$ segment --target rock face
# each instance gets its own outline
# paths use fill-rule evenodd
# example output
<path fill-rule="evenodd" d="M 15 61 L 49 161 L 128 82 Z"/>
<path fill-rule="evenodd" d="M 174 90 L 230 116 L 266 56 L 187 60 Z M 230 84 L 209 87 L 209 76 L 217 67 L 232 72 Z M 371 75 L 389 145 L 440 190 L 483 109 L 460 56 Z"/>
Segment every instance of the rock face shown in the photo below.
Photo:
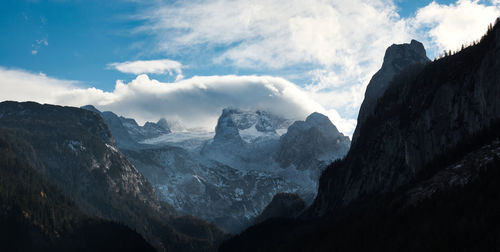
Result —
<path fill-rule="evenodd" d="M 43 171 L 44 175 L 55 184 L 63 186 L 63 190 L 72 196 L 79 205 L 93 205 L 108 204 L 104 198 L 96 197 L 104 192 L 122 192 L 131 196 L 155 209 L 160 209 L 159 203 L 154 194 L 153 188 L 142 175 L 116 148 L 115 141 L 103 120 L 94 113 L 79 109 L 29 103 L 3 102 L 0 106 L 0 127 L 11 130 L 25 137 L 32 145 L 37 157 L 42 162 L 31 164 L 37 169 Z M 90 207 L 88 214 L 97 215 L 104 215 L 97 210 L 93 211 Z"/>
<path fill-rule="evenodd" d="M 257 224 L 272 218 L 287 218 L 291 219 L 295 218 L 301 214 L 306 207 L 306 203 L 300 196 L 296 194 L 286 193 L 279 193 L 274 196 L 272 200 L 269 204 L 257 218 L 256 218 L 254 223 Z"/>
<path fill-rule="evenodd" d="M 373 76 L 368 85 L 365 93 L 365 97 L 359 111 L 358 118 L 358 125 L 360 125 L 364 123 L 368 117 L 372 116 L 378 100 L 384 93 L 395 76 L 396 75 L 406 68 L 414 64 L 421 63 L 426 63 L 430 61 L 427 57 L 423 44 L 413 39 L 409 44 L 394 44 L 387 48 L 381 69 Z M 357 125 L 353 138 L 353 142 L 355 142 L 359 134 L 359 127 Z"/>
<path fill-rule="evenodd" d="M 371 195 L 392 191 L 414 179 L 432 160 L 459 144 L 463 139 L 474 138 L 474 134 L 486 129 L 500 119 L 500 60 L 500 32 L 498 27 L 490 32 L 480 44 L 465 49 L 460 53 L 423 65 L 415 65 L 396 76 L 375 107 L 373 114 L 358 124 L 357 140 L 353 142 L 349 153 L 342 162 L 329 168 L 321 179 L 319 193 L 315 203 L 311 209 L 315 214 L 320 216 L 331 213 L 356 201 L 360 201 Z"/>
<path fill-rule="evenodd" d="M 332 161 L 343 157 L 350 147 L 350 142 L 349 138 L 340 133 L 327 117 L 318 113 L 314 113 L 307 117 L 305 121 L 297 121 L 290 126 L 286 134 L 283 135 L 280 140 L 280 147 L 278 151 L 276 159 L 279 160 L 281 167 L 288 167 L 292 165 L 301 170 L 314 170 L 314 167 L 323 167 L 327 165 Z"/>
<path fill-rule="evenodd" d="M 122 124 L 128 132 L 130 136 L 134 141 L 139 142 L 148 139 L 157 137 L 161 135 L 167 134 L 171 132 L 165 119 L 161 119 L 156 123 L 150 122 L 146 122 L 143 126 L 139 126 L 134 119 L 119 117 Z M 112 112 L 107 112 L 110 113 Z"/>
<path fill-rule="evenodd" d="M 87 217 L 68 196 L 57 187 L 50 183 L 38 172 L 29 165 L 13 150 L 12 145 L 27 150 L 32 147 L 8 130 L 0 129 L 0 224 L 0 251 L 101 251 L 105 250 L 114 251 L 157 251 L 134 231 L 122 225 L 94 217 Z"/>
<path fill-rule="evenodd" d="M 181 214 L 190 214 L 212 222 L 231 232 L 238 232 L 252 223 L 253 219 L 271 202 L 273 196 L 281 192 L 291 192 L 299 194 L 307 203 L 311 203 L 317 190 L 317 183 L 319 175 L 329 162 L 344 155 L 348 151 L 349 139 L 340 134 L 326 116 L 316 113 L 307 118 L 306 122 L 296 122 L 293 127 L 287 128 L 294 122 L 265 111 L 244 111 L 233 108 L 223 109 L 215 130 L 215 135 L 208 138 L 204 134 L 198 135 L 185 129 L 181 132 L 173 132 L 151 139 L 129 144 L 131 137 L 116 137 L 120 149 L 148 179 L 157 190 L 159 198 L 171 205 Z M 124 125 L 115 125 L 117 116 L 107 118 L 108 112 L 102 112 L 103 117 L 110 127 L 111 132 L 123 132 Z"/>
<path fill-rule="evenodd" d="M 134 119 L 119 116 L 112 112 L 108 111 L 102 112 L 91 105 L 87 105 L 80 108 L 95 112 L 101 116 L 107 124 L 119 147 L 130 148 L 134 148 L 138 142 L 171 133 L 169 123 L 163 118 L 156 123 L 150 122 L 146 122 L 143 126 L 139 126 Z"/>
<path fill-rule="evenodd" d="M 358 123 L 357 136 L 345 158 L 331 164 L 322 175 L 316 200 L 297 220 L 277 220 L 264 222 L 248 229 L 221 245 L 220 251 L 425 251 L 442 250 L 446 251 L 465 250 L 486 251 L 498 248 L 499 223 L 498 212 L 500 151 L 499 146 L 500 132 L 500 19 L 478 43 L 455 54 L 424 64 L 415 64 L 395 75 L 369 115 Z"/>
<path fill-rule="evenodd" d="M 58 187 L 75 202 L 79 209 L 89 216 L 95 216 L 125 224 L 138 232 L 157 249 L 162 250 L 194 251 L 215 249 L 217 240 L 223 238 L 224 234 L 216 228 L 200 220 L 196 224 L 204 231 L 193 237 L 188 233 L 179 232 L 183 222 L 178 220 L 174 210 L 168 204 L 159 201 L 151 184 L 117 148 L 114 139 L 103 120 L 97 113 L 77 108 L 38 104 L 31 102 L 22 103 L 12 102 L 1 102 L 0 107 L 0 129 L 15 137 L 13 141 L 8 141 L 13 151 L 25 162 L 43 175 L 51 183 Z M 177 226 L 172 225 L 174 219 Z M 204 232 L 205 236 L 200 236 Z"/>

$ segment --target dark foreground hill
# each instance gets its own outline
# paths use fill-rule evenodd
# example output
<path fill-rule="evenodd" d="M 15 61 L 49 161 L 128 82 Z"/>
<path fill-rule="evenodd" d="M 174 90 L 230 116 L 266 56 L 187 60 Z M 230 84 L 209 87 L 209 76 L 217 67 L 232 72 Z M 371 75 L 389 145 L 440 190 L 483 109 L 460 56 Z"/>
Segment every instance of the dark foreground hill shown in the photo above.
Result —
<path fill-rule="evenodd" d="M 123 225 L 96 218 L 91 218 L 83 214 L 74 203 L 57 188 L 45 180 L 43 176 L 18 157 L 4 138 L 12 140 L 15 136 L 7 136 L 5 132 L 0 130 L 2 137 L 0 143 L 0 251 L 133 251 L 156 251 L 140 235 Z"/>

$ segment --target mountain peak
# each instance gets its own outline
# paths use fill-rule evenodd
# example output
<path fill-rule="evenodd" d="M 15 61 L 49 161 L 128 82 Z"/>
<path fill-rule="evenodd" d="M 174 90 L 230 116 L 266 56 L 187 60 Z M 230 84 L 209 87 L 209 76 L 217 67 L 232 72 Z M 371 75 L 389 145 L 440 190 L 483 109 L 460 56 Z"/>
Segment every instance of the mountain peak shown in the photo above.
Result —
<path fill-rule="evenodd" d="M 317 112 L 314 112 L 308 116 L 305 121 L 307 123 L 311 125 L 331 125 L 334 127 L 335 127 L 331 122 L 328 117 L 322 114 Z"/>
<path fill-rule="evenodd" d="M 234 109 L 228 108 L 224 108 L 222 114 L 219 118 L 215 129 L 215 133 L 214 142 L 225 142 L 229 140 L 234 140 L 241 143 L 241 138 L 239 135 L 238 127 L 234 121 L 231 115 L 240 111 Z"/>
<path fill-rule="evenodd" d="M 79 108 L 95 112 L 99 114 L 102 113 L 92 105 L 89 104 L 89 105 L 82 106 Z"/>
<path fill-rule="evenodd" d="M 291 124 L 293 120 L 286 119 L 282 117 L 263 110 L 243 110 L 236 108 L 224 108 L 216 126 L 216 139 L 223 138 L 239 139 L 241 138 L 247 142 L 251 142 L 263 136 L 277 137 L 282 134 Z"/>
<path fill-rule="evenodd" d="M 368 85 L 365 93 L 365 97 L 361 106 L 358 116 L 358 123 L 352 141 L 355 142 L 359 134 L 358 130 L 359 126 L 363 124 L 367 118 L 371 116 L 377 104 L 377 100 L 382 96 L 387 89 L 393 78 L 404 69 L 414 64 L 425 63 L 430 62 L 426 55 L 425 49 L 422 43 L 416 40 L 411 40 L 411 43 L 399 44 L 394 44 L 387 48 L 381 69 L 373 76 Z"/>
<path fill-rule="evenodd" d="M 324 160 L 330 162 L 345 155 L 349 149 L 350 143 L 349 138 L 340 133 L 328 117 L 318 112 L 315 112 L 307 117 L 305 121 L 296 121 L 289 127 L 287 133 L 281 136 L 280 148 L 277 157 L 282 167 L 288 167 L 293 164 L 300 170 L 307 170 L 313 168 L 317 169 L 319 165 L 301 161 L 311 157 L 315 157 L 319 160 Z M 305 150 L 301 150 L 294 148 L 290 148 L 290 146 L 306 146 Z"/>
<path fill-rule="evenodd" d="M 422 43 L 416 40 L 412 40 L 408 45 L 408 43 L 400 44 L 393 44 L 386 50 L 383 63 L 382 68 L 392 67 L 395 70 L 399 71 L 408 66 L 409 65 L 419 62 L 425 62 L 429 61 L 426 55 L 426 51 Z"/>

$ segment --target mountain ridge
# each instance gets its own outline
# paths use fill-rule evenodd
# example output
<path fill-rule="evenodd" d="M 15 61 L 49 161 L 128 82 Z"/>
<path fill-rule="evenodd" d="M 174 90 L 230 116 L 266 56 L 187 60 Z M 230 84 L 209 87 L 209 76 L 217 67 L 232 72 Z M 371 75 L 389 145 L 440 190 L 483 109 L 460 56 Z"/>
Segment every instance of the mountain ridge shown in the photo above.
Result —
<path fill-rule="evenodd" d="M 383 95 L 378 99 L 371 116 L 357 126 L 357 134 L 346 157 L 331 164 L 322 174 L 318 194 L 314 203 L 297 219 L 273 219 L 251 227 L 222 244 L 219 251 L 361 251 L 365 250 L 378 251 L 483 251 L 498 247 L 499 219 L 497 213 L 500 209 L 497 192 L 499 175 L 500 153 L 498 149 L 500 117 L 500 70 L 500 27 L 498 19 L 495 24 L 479 42 L 455 54 L 427 63 L 418 63 L 404 69 L 391 80 Z"/>
<path fill-rule="evenodd" d="M 303 131 L 310 134 L 300 138 L 287 137 L 288 128 L 292 121 L 262 110 L 248 111 L 235 108 L 227 108 L 222 110 L 213 138 L 200 141 L 192 141 L 199 146 L 186 148 L 184 144 L 156 141 L 170 138 L 161 136 L 152 141 L 147 140 L 130 144 L 130 137 L 117 137 L 118 146 L 155 187 L 159 198 L 166 201 L 182 214 L 194 215 L 215 223 L 228 231 L 236 233 L 251 224 L 253 220 L 272 199 L 275 194 L 282 192 L 291 192 L 298 193 L 310 204 L 315 194 L 319 175 L 328 162 L 340 157 L 348 151 L 349 139 L 341 134 L 325 115 L 314 114 L 304 122 L 307 127 L 296 130 L 296 135 Z M 113 134 L 125 128 L 115 124 L 119 116 L 113 114 L 112 121 L 103 116 Z M 299 151 L 316 144 L 317 155 L 297 155 Z M 332 150 L 322 150 L 321 146 L 334 146 Z M 174 132 L 163 135 L 188 134 Z M 289 158 L 284 162 L 279 162 L 280 158 Z M 189 143 L 189 138 L 181 141 Z M 282 155 L 276 155 L 280 149 Z M 294 148 L 288 153 L 287 148 Z"/>
<path fill-rule="evenodd" d="M 2 102 L 0 106 L 0 128 L 15 136 L 10 143 L 12 150 L 53 184 L 57 186 L 76 203 L 79 209 L 88 216 L 122 223 L 136 230 L 158 250 L 196 251 L 200 250 L 213 251 L 225 234 L 216 227 L 201 220 L 184 222 L 167 203 L 159 201 L 152 186 L 127 158 L 117 148 L 114 138 L 102 118 L 97 113 L 83 109 L 34 103 Z M 206 237 L 194 237 L 188 233 L 178 232 L 184 225 L 195 226 L 195 222 Z"/>

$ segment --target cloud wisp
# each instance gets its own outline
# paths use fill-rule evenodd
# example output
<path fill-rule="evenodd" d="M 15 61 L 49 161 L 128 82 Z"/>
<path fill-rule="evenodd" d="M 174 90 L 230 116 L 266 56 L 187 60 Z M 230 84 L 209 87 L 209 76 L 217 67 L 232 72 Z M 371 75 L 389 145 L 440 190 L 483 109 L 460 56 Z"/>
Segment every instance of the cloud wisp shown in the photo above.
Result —
<path fill-rule="evenodd" d="M 137 75 L 142 74 L 165 74 L 167 73 L 171 76 L 176 73 L 176 80 L 179 80 L 183 78 L 182 71 L 183 66 L 180 62 L 172 60 L 166 59 L 161 59 L 159 60 L 141 60 L 135 61 L 117 62 L 108 64 L 108 67 L 115 69 L 123 73 L 128 73 Z"/>

